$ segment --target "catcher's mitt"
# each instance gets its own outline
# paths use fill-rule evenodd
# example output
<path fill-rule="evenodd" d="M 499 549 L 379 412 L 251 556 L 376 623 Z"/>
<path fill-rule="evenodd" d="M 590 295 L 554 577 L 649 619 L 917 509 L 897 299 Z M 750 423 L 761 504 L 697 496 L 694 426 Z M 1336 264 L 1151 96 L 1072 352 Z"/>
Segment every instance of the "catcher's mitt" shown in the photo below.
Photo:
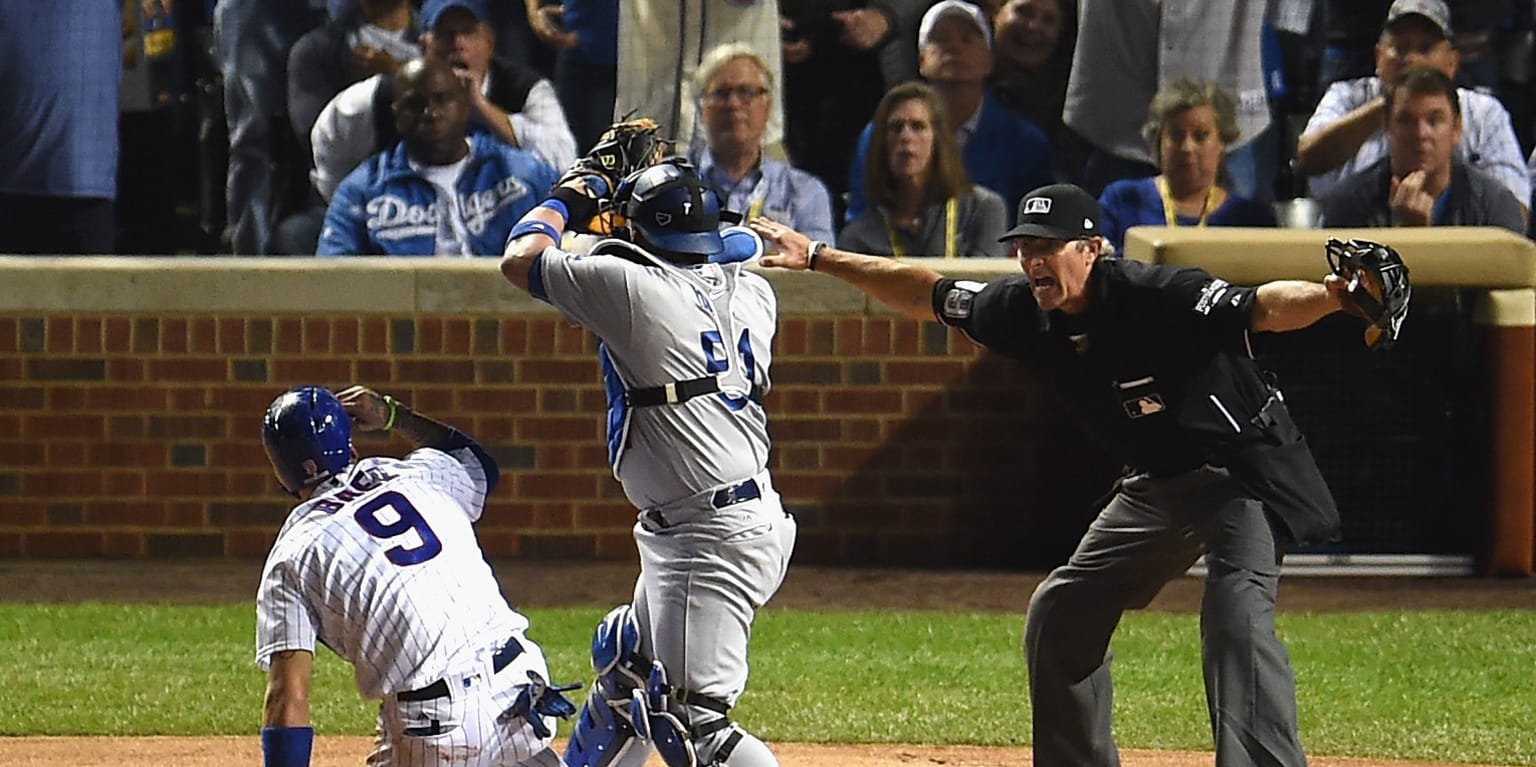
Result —
<path fill-rule="evenodd" d="M 657 162 L 668 153 L 669 143 L 658 136 L 659 125 L 650 118 L 635 118 L 621 121 L 610 126 L 582 159 L 583 163 L 601 171 L 607 179 L 615 184 L 632 173 Z"/>
<path fill-rule="evenodd" d="M 658 135 L 659 125 L 651 118 L 630 118 L 615 123 L 605 130 L 596 143 L 565 172 L 561 179 L 561 184 L 572 177 L 599 176 L 607 185 L 606 193 L 598 195 L 598 214 L 587 222 L 574 222 L 571 226 L 575 231 L 603 235 L 609 234 L 622 223 L 610 209 L 611 196 L 621 181 L 632 174 L 657 162 L 667 155 L 671 143 Z"/>
<path fill-rule="evenodd" d="M 1369 323 L 1365 331 L 1365 343 L 1372 348 L 1388 348 L 1396 341 L 1408 312 L 1412 292 L 1408 268 L 1398 253 L 1387 245 L 1359 239 L 1345 241 L 1329 238 L 1325 250 L 1330 267 L 1334 273 L 1347 281 L 1354 312 L 1366 318 Z"/>

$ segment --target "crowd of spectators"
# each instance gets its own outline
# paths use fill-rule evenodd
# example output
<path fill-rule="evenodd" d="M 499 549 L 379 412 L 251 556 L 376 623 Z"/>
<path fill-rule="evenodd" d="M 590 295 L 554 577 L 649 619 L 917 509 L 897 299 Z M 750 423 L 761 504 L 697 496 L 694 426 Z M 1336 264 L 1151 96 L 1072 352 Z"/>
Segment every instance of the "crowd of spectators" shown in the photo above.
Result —
<path fill-rule="evenodd" d="M 613 119 L 636 113 L 656 118 L 732 211 L 782 220 L 816 238 L 891 256 L 1003 256 L 995 235 L 1010 225 L 1025 191 L 1057 181 L 1076 183 L 1102 200 L 1105 236 L 1118 248 L 1133 225 L 1276 226 L 1275 202 L 1313 197 L 1325 226 L 1493 225 L 1529 234 L 1536 125 L 1534 1 L 1528 0 L 1221 0 L 979 0 L 770 0 L 689 3 L 676 0 L 57 0 L 0 0 L 0 48 L 11 65 L 0 101 L 13 118 L 0 128 L 0 253 L 139 252 L 123 219 L 159 199 L 203 223 L 205 240 L 177 243 L 176 251 L 254 255 L 493 255 L 498 236 Z M 129 109 L 179 114 L 183 141 L 146 145 Z M 148 77 L 164 87 L 146 106 L 128 107 Z M 164 155 L 164 173 L 142 173 L 142 155 Z"/>

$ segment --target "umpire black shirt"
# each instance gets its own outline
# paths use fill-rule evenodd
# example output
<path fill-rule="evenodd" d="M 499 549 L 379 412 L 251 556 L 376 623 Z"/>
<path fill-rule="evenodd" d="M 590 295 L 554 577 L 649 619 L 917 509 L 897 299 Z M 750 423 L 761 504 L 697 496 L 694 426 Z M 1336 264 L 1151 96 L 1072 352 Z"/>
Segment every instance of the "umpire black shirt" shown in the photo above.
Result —
<path fill-rule="evenodd" d="M 1021 273 L 983 283 L 943 278 L 934 289 L 933 306 L 939 321 L 959 328 L 979 344 L 1047 372 L 1058 395 L 1071 407 L 1087 429 L 1132 470 L 1161 476 L 1185 472 L 1208 462 L 1223 466 L 1225 449 L 1253 437 L 1257 429 L 1250 423 L 1270 395 L 1265 378 L 1251 356 L 1247 338 L 1257 289 L 1232 285 L 1199 269 L 1179 268 L 1100 257 L 1089 272 L 1087 311 L 1077 315 L 1042 311 L 1033 297 L 1028 276 Z"/>

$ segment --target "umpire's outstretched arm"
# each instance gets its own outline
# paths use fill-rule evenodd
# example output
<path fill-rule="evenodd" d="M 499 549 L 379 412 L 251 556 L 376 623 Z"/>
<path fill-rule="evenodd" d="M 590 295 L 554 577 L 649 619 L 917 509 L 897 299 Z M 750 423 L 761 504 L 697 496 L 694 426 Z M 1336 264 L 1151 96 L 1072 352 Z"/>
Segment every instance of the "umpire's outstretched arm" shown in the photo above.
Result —
<path fill-rule="evenodd" d="M 784 225 L 759 217 L 748 223 L 753 230 L 777 247 L 778 252 L 764 255 L 760 263 L 766 266 L 797 270 L 811 270 L 828 274 L 851 284 L 862 292 L 919 321 L 936 321 L 933 306 L 933 290 L 943 276 L 933 270 L 905 263 L 888 257 L 867 255 L 837 249 L 822 241 L 812 241 L 804 235 Z"/>
<path fill-rule="evenodd" d="M 1352 304 L 1348 298 L 1348 283 L 1337 275 L 1328 275 L 1322 283 L 1294 280 L 1271 281 L 1258 287 L 1250 323 L 1253 331 L 1284 332 L 1303 328 L 1334 312 L 1348 309 Z"/>
<path fill-rule="evenodd" d="M 883 256 L 873 256 L 837 249 L 824 242 L 814 241 L 787 226 L 760 217 L 749 223 L 753 230 L 776 247 L 778 252 L 764 255 L 762 265 L 795 270 L 813 270 L 839 278 L 906 315 L 919 321 L 935 320 L 932 295 L 935 286 L 942 277 L 939 273 Z M 1294 280 L 1273 281 L 1259 286 L 1251 321 L 1252 331 L 1282 332 L 1307 327 L 1328 314 L 1351 307 L 1347 281 L 1330 274 L 1322 283 Z"/>

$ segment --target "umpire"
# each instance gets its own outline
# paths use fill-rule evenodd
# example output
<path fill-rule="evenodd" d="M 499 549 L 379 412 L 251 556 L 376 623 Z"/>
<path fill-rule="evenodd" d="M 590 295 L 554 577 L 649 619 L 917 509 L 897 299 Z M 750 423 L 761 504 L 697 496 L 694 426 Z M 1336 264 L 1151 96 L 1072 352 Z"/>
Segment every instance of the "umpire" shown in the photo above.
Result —
<path fill-rule="evenodd" d="M 1043 370 L 1064 402 L 1129 468 L 1065 565 L 1050 573 L 1031 597 L 1025 635 L 1037 767 L 1118 765 L 1111 727 L 1110 639 L 1124 611 L 1146 606 L 1164 584 L 1207 554 L 1208 571 L 1201 611 L 1202 659 L 1218 767 L 1306 764 L 1298 732 L 1293 671 L 1273 626 L 1280 565 L 1286 545 L 1336 539 L 1340 521 L 1332 498 L 1278 391 L 1249 355 L 1251 334 L 1300 329 L 1335 311 L 1354 308 L 1347 281 L 1331 274 L 1322 282 L 1278 281 L 1251 288 L 1232 285 L 1204 271 L 1104 258 L 1098 202 L 1077 186 L 1059 184 L 1031 191 L 1020 201 L 1016 227 L 1003 235 L 1024 272 L 983 283 L 951 279 L 918 265 L 835 249 L 763 218 L 751 226 L 780 249 L 764 265 L 826 272 L 918 320 L 934 319 L 959 328 L 979 344 Z"/>

